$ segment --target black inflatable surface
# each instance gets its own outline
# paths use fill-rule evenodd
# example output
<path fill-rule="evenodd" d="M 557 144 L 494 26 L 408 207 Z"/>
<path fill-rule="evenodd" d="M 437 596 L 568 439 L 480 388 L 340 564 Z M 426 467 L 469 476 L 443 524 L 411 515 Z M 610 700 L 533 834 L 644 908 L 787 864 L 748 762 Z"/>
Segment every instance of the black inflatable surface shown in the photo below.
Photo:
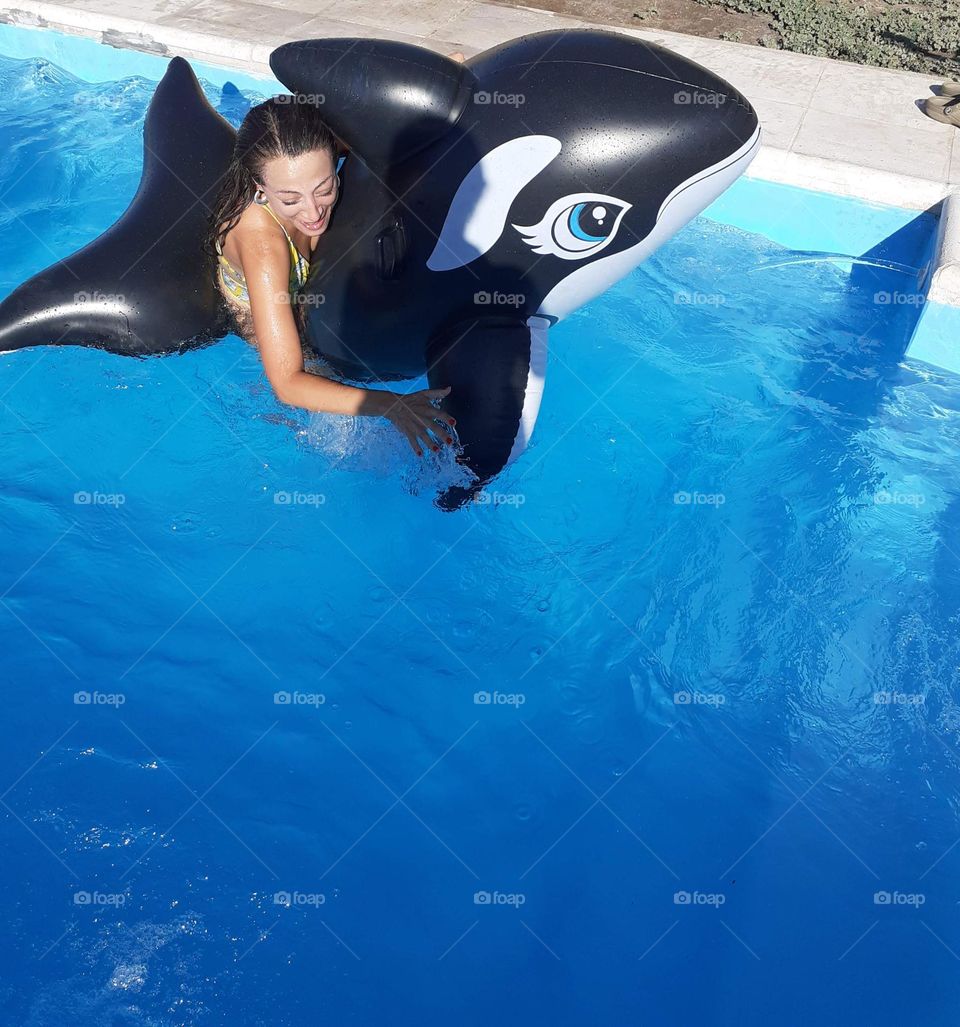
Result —
<path fill-rule="evenodd" d="M 118 222 L 83 249 L 29 279 L 0 304 L 0 352 L 41 344 L 72 344 L 99 347 L 125 355 L 157 355 L 217 340 L 228 332 L 225 308 L 214 278 L 213 264 L 200 249 L 211 203 L 232 155 L 236 131 L 209 105 L 188 62 L 178 57 L 172 59 L 154 94 L 145 119 L 143 173 L 136 196 Z"/>

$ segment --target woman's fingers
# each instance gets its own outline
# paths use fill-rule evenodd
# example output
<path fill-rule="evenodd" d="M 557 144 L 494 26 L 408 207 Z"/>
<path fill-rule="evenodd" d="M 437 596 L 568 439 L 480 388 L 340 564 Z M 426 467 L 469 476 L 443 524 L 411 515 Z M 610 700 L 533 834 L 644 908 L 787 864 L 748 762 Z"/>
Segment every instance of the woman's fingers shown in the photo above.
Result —
<path fill-rule="evenodd" d="M 426 390 L 416 395 L 414 401 L 410 405 L 411 412 L 432 432 L 443 442 L 447 444 L 452 444 L 453 440 L 448 429 L 453 427 L 456 423 L 455 419 L 449 413 L 439 410 L 430 402 L 429 397 L 443 397 L 450 392 L 449 387 L 445 389 Z M 425 398 L 429 400 L 426 404 L 421 401 Z"/>
<path fill-rule="evenodd" d="M 393 422 L 398 431 L 402 433 L 407 440 L 412 450 L 418 457 L 422 457 L 422 450 L 416 425 L 408 421 L 404 418 L 395 418 Z"/>
<path fill-rule="evenodd" d="M 411 447 L 417 457 L 422 457 L 423 453 L 416 431 L 411 428 L 404 428 L 404 432 Z"/>
<path fill-rule="evenodd" d="M 441 447 L 437 440 L 430 433 L 432 429 L 438 427 L 429 425 L 423 418 L 412 417 L 409 421 L 405 421 L 401 427 L 416 455 L 422 457 L 424 448 L 437 453 Z"/>
<path fill-rule="evenodd" d="M 456 420 L 449 414 L 442 411 L 431 412 L 429 416 L 434 420 L 442 423 L 448 426 L 455 426 Z"/>
<path fill-rule="evenodd" d="M 453 440 L 439 426 L 424 419 L 418 419 L 415 425 L 414 430 L 419 443 L 431 451 L 438 452 L 444 444 L 452 444 Z"/>
<path fill-rule="evenodd" d="M 438 439 L 445 444 L 453 444 L 453 438 L 444 425 L 440 423 L 438 418 L 423 417 L 421 420 L 423 427 L 433 434 Z"/>
<path fill-rule="evenodd" d="M 438 450 L 445 441 L 446 433 L 442 433 L 439 426 L 424 418 L 419 418 L 417 426 L 418 436 L 422 439 L 427 447 L 435 451 Z"/>
<path fill-rule="evenodd" d="M 405 436 L 416 455 L 422 457 L 424 448 L 437 453 L 444 444 L 452 445 L 455 441 L 449 429 L 456 425 L 456 419 L 433 405 L 450 393 L 450 387 L 438 389 L 429 389 L 406 395 L 397 395 L 396 402 L 386 415 Z"/>

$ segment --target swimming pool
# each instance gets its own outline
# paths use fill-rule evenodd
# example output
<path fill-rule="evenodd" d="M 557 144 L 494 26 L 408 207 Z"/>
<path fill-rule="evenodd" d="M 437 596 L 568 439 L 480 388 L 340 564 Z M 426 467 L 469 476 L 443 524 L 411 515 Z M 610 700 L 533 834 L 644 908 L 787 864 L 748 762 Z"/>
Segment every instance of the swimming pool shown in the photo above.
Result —
<path fill-rule="evenodd" d="M 433 508 L 432 490 L 450 469 L 416 465 L 390 427 L 299 416 L 274 402 L 252 351 L 236 338 L 182 357 L 138 362 L 84 350 L 28 350 L 0 358 L 1 626 L 7 709 L 3 721 L 3 1021 L 21 1024 L 761 1024 L 951 1024 L 957 999 L 958 669 L 960 378 L 901 359 L 916 319 L 918 283 L 935 227 L 932 218 L 746 180 L 619 286 L 553 331 L 548 386 L 533 445 L 476 507 L 451 516 Z M 54 64 L 21 56 L 0 59 L 2 291 L 104 229 L 123 210 L 140 176 L 140 124 L 154 83 L 146 74 L 93 85 Z M 252 96 L 216 84 L 207 95 L 236 124 Z"/>

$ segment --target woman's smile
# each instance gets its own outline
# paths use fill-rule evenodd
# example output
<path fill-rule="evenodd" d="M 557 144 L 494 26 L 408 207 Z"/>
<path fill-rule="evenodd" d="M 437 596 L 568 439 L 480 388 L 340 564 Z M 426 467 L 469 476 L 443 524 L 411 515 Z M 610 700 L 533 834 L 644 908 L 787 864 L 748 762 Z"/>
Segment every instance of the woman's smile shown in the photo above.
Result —
<path fill-rule="evenodd" d="M 318 234 L 325 228 L 326 222 L 327 208 L 320 208 L 318 220 L 313 221 L 308 221 L 302 217 L 298 218 L 296 223 L 308 234 Z"/>

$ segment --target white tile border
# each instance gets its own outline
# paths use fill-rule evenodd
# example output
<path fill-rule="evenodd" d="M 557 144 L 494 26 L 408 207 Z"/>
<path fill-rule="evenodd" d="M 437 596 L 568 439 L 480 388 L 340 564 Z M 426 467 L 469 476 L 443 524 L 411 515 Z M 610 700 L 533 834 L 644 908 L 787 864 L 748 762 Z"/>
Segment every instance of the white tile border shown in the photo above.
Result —
<path fill-rule="evenodd" d="M 146 21 L 45 2 L 41 0 L 15 0 L 10 5 L 0 0 L 0 18 L 4 23 L 31 28 L 49 28 L 62 33 L 87 37 L 110 45 L 157 55 L 179 55 L 229 66 L 242 64 L 255 74 L 269 74 L 269 68 L 253 55 L 254 44 L 222 36 L 183 30 Z"/>
<path fill-rule="evenodd" d="M 935 181 L 898 174 L 879 169 L 764 146 L 746 172 L 747 176 L 808 189 L 919 211 L 928 210 L 938 205 L 950 192 L 950 187 Z"/>
<path fill-rule="evenodd" d="M 951 193 L 944 200 L 942 205 L 931 275 L 926 299 L 947 306 L 960 307 L 960 193 Z"/>
<path fill-rule="evenodd" d="M 960 306 L 960 148 L 954 128 L 939 132 L 918 112 L 916 126 L 928 132 L 931 146 L 943 151 L 945 172 L 941 178 L 912 177 L 882 169 L 884 147 L 889 145 L 891 123 L 910 126 L 911 113 L 905 108 L 889 121 L 856 118 L 857 130 L 868 137 L 875 125 L 876 147 L 863 146 L 857 163 L 794 151 L 808 112 L 831 113 L 816 107 L 825 79 L 835 91 L 846 82 L 851 96 L 861 96 L 875 78 L 892 95 L 905 97 L 929 87 L 932 77 L 868 68 L 837 61 L 656 30 L 626 30 L 613 26 L 595 25 L 658 42 L 694 59 L 729 79 L 749 97 L 755 92 L 759 105 L 788 103 L 802 112 L 796 129 L 778 134 L 778 142 L 788 144 L 789 149 L 764 145 L 748 172 L 750 177 L 917 210 L 930 210 L 943 202 L 936 256 L 931 276 L 930 299 L 945 305 Z M 254 76 L 272 77 L 268 63 L 269 53 L 286 39 L 253 42 L 176 26 L 176 13 L 164 17 L 164 23 L 124 17 L 41 0 L 0 0 L 0 21 L 25 27 L 44 28 L 89 37 L 112 46 L 162 55 L 175 54 L 245 71 Z M 501 15 L 511 10 L 472 0 L 453 21 L 469 26 L 473 17 Z M 570 24 L 572 20 L 520 7 L 531 29 Z M 455 39 L 456 44 L 473 53 L 488 46 L 489 40 Z M 845 152 L 845 139 L 823 139 L 821 149 Z M 449 49 L 450 44 L 427 35 L 418 41 L 433 49 Z M 804 81 L 804 90 L 786 91 L 784 83 Z M 357 24 L 356 36 L 373 35 L 369 26 Z M 835 94 L 827 94 L 827 101 L 836 109 Z M 449 24 L 437 29 L 456 35 Z M 837 125 L 847 116 L 837 114 Z"/>

